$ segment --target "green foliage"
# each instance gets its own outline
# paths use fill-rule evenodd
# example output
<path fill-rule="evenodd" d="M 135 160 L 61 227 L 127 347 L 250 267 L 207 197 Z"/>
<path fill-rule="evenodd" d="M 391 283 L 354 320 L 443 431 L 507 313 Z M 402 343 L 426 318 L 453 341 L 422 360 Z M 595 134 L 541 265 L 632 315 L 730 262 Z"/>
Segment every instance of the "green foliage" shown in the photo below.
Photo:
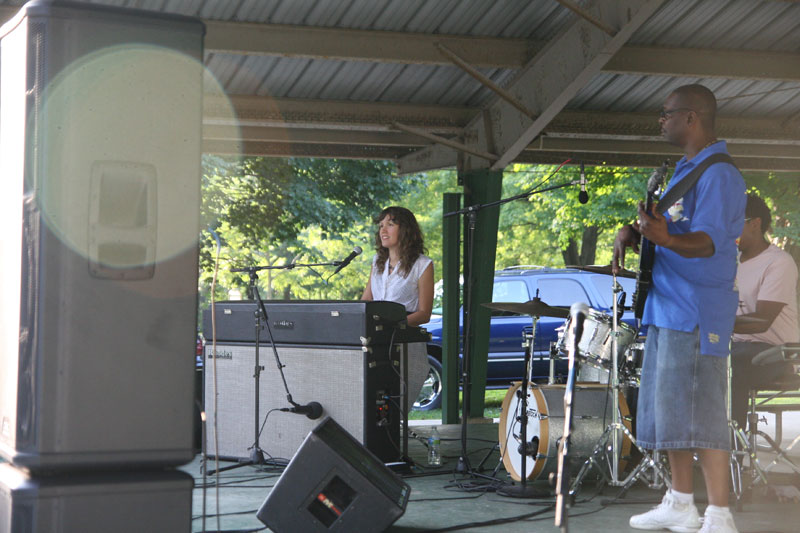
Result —
<path fill-rule="evenodd" d="M 586 204 L 580 204 L 577 199 L 578 187 L 573 185 L 532 195 L 526 200 L 514 201 L 502 207 L 499 226 L 497 268 L 518 264 L 536 264 L 546 266 L 564 266 L 563 252 L 572 243 L 583 241 L 585 228 L 597 227 L 598 241 L 598 254 L 595 263 L 610 263 L 612 242 L 617 229 L 635 218 L 637 203 L 644 198 L 647 178 L 652 169 L 634 169 L 614 167 L 586 167 L 586 172 L 590 201 Z M 557 166 L 512 165 L 504 174 L 503 196 L 510 196 L 569 182 L 579 179 L 579 167 L 567 165 L 556 172 Z"/>
<path fill-rule="evenodd" d="M 800 248 L 800 212 L 797 208 L 800 203 L 800 181 L 797 177 L 779 176 L 773 173 L 749 173 L 744 176 L 749 192 L 754 192 L 763 198 L 770 207 L 772 214 L 772 236 L 776 244 L 792 252 L 796 260 L 800 259 L 800 254 L 797 253 Z"/>

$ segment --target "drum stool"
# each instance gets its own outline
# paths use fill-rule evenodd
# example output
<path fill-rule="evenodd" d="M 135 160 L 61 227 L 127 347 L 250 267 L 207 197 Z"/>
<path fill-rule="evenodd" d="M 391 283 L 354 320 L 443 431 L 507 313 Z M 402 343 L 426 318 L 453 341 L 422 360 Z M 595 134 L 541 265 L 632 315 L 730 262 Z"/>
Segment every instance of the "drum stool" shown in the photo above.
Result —
<path fill-rule="evenodd" d="M 780 463 L 788 467 L 796 474 L 800 474 L 800 466 L 790 458 L 788 454 L 800 440 L 800 434 L 784 450 L 780 446 L 783 436 L 783 412 L 800 411 L 800 343 L 790 343 L 769 348 L 752 359 L 752 365 L 763 365 L 784 362 L 793 363 L 792 371 L 784 374 L 771 383 L 749 390 L 748 426 L 746 434 L 748 453 L 750 457 L 750 478 L 747 488 L 751 489 L 758 483 L 769 484 L 766 474 Z M 774 439 L 758 428 L 758 412 L 772 412 L 775 416 L 775 434 Z M 768 465 L 762 467 L 757 456 L 758 451 L 776 454 Z M 790 403 L 769 403 L 776 398 L 791 399 Z M 764 438 L 768 445 L 759 445 L 757 441 L 758 437 Z M 736 507 L 742 506 L 740 500 Z"/>

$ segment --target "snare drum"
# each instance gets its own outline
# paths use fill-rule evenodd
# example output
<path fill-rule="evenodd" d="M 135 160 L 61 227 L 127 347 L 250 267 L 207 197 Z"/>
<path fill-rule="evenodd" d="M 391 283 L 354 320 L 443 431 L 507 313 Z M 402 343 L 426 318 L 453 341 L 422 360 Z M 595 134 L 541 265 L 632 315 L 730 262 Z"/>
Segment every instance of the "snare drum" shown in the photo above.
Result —
<path fill-rule="evenodd" d="M 596 310 L 590 309 L 584 321 L 584 327 L 578 347 L 577 357 L 582 361 L 599 369 L 610 370 L 612 365 L 613 324 L 611 316 Z M 620 321 L 617 349 L 618 359 L 618 366 L 622 365 L 625 360 L 625 352 L 627 348 L 635 339 L 635 330 L 629 325 Z M 558 348 L 563 353 L 567 353 L 573 340 L 571 317 L 565 322 L 565 327 L 560 336 Z"/>
<path fill-rule="evenodd" d="M 527 438 L 529 442 L 538 440 L 537 452 L 534 457 L 528 456 L 525 469 L 526 479 L 544 477 L 557 470 L 558 454 L 558 443 L 563 434 L 564 422 L 564 410 L 563 399 L 566 385 L 555 385 L 539 386 L 531 384 L 528 391 L 528 415 Z M 611 392 L 605 385 L 577 385 L 573 401 L 573 428 L 570 443 L 570 458 L 574 465 L 584 462 L 591 454 L 612 418 L 611 411 L 612 407 Z M 517 392 L 522 383 L 516 381 L 508 391 L 503 402 L 499 428 L 500 450 L 506 470 L 517 481 L 521 480 L 521 461 L 522 457 L 520 411 L 522 402 Z M 631 419 L 625 397 L 619 392 L 619 407 L 620 419 L 626 428 L 631 429 Z M 622 440 L 620 470 L 624 469 L 626 459 L 630 453 L 631 443 L 627 436 Z"/>

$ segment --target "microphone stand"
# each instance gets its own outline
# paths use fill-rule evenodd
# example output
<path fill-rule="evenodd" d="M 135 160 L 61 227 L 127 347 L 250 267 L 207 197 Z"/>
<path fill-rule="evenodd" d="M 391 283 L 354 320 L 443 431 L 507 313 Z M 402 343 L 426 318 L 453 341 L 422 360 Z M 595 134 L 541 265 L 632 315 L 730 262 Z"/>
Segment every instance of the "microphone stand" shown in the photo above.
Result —
<path fill-rule="evenodd" d="M 246 272 L 249 276 L 248 292 L 258 304 L 254 315 L 255 319 L 254 382 L 254 437 L 253 444 L 249 447 L 250 453 L 249 459 L 236 464 L 208 472 L 208 475 L 250 465 L 267 465 L 263 451 L 260 446 L 260 375 L 264 368 L 260 364 L 260 332 L 262 328 L 262 319 L 268 334 L 269 343 L 272 348 L 274 359 L 282 380 L 288 403 L 295 408 L 304 407 L 294 401 L 288 387 L 283 370 L 284 366 L 281 362 L 273 337 L 266 308 L 257 286 L 258 272 L 262 270 L 290 270 L 299 266 L 305 267 L 322 266 L 339 266 L 341 261 L 323 263 L 307 264 L 291 263 L 287 265 L 273 266 L 255 266 L 231 269 L 231 272 Z"/>
<path fill-rule="evenodd" d="M 570 493 L 569 488 L 570 469 L 569 462 L 569 450 L 571 443 L 575 381 L 575 363 L 579 344 L 583 331 L 585 312 L 571 313 L 573 320 L 573 341 L 569 347 L 568 358 L 568 373 L 564 396 L 564 426 L 558 453 L 558 468 L 555 480 L 556 494 L 555 524 L 564 533 L 568 532 L 568 513 Z"/>
<path fill-rule="evenodd" d="M 461 429 L 461 451 L 455 471 L 475 477 L 481 477 L 492 480 L 497 479 L 476 472 L 470 467 L 467 450 L 467 423 L 469 416 L 469 406 L 471 398 L 471 354 L 472 316 L 471 309 L 473 278 L 472 260 L 474 251 L 474 237 L 478 212 L 483 209 L 501 205 L 536 194 L 579 184 L 579 179 L 540 189 L 536 189 L 506 198 L 483 204 L 477 204 L 443 214 L 443 217 L 466 215 L 468 223 L 467 240 L 467 262 L 470 266 L 467 276 L 464 292 L 464 308 L 466 309 L 463 332 L 463 346 L 462 383 L 463 393 Z"/>

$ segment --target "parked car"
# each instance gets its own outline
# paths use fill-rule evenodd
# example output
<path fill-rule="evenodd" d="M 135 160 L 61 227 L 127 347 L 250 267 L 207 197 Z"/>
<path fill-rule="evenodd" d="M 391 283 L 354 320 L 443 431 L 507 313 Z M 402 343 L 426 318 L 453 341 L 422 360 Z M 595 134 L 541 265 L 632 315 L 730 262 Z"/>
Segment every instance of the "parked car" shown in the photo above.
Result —
<path fill-rule="evenodd" d="M 492 302 L 526 302 L 538 295 L 543 302 L 551 306 L 569 308 L 574 302 L 585 302 L 594 310 L 607 313 L 610 318 L 613 305 L 612 276 L 574 269 L 536 267 L 511 267 L 495 272 Z M 493 311 L 491 318 L 487 376 L 487 388 L 507 388 L 513 380 L 521 380 L 524 373 L 524 333 L 532 331 L 532 320 L 530 316 L 504 311 Z M 428 343 L 429 376 L 415 405 L 416 409 L 425 410 L 435 409 L 441 407 L 442 341 L 442 316 L 437 316 L 423 326 L 432 334 L 432 340 Z M 549 376 L 551 346 L 558 341 L 560 331 L 565 324 L 565 319 L 543 316 L 538 318 L 533 347 L 531 380 L 538 382 L 546 382 Z M 617 278 L 626 295 L 626 305 L 630 305 L 635 286 L 635 280 L 627 278 Z M 634 321 L 633 313 L 626 308 L 622 318 L 632 333 Z M 566 360 L 559 360 L 556 366 L 556 373 L 560 378 L 565 375 L 567 368 Z M 460 334 L 463 334 L 463 312 L 459 312 Z"/>

